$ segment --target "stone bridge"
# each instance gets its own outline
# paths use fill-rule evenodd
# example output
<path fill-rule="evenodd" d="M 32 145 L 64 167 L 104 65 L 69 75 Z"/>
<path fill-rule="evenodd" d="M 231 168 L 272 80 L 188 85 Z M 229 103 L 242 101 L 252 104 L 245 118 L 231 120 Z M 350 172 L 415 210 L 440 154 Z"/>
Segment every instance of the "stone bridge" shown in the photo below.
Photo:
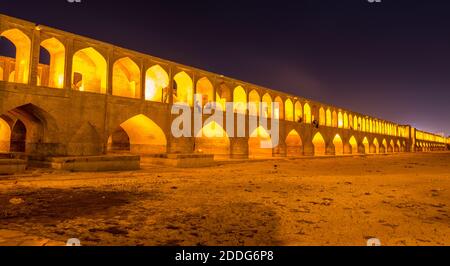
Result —
<path fill-rule="evenodd" d="M 0 44 L 15 53 L 0 56 L 0 153 L 24 153 L 29 155 L 47 157 L 100 155 L 125 151 L 137 154 L 211 153 L 219 157 L 244 158 L 275 156 L 329 155 L 429 151 L 445 149 L 449 140 L 441 136 L 421 131 L 407 125 L 401 125 L 379 118 L 369 116 L 340 107 L 281 92 L 119 47 L 106 43 L 0 14 Z M 176 116 L 171 114 L 172 103 L 183 103 L 195 108 L 194 94 L 201 94 L 203 103 L 219 102 L 225 110 L 225 102 L 234 102 L 235 124 L 240 115 L 248 122 L 250 114 L 241 103 L 269 104 L 268 109 L 258 108 L 257 115 L 271 119 L 270 103 L 277 102 L 279 106 L 280 143 L 274 149 L 261 149 L 260 140 L 271 138 L 262 124 L 251 133 L 246 123 L 246 137 L 236 137 L 225 134 L 221 137 L 196 137 L 199 132 L 192 132 L 192 137 L 174 138 L 171 133 L 171 125 Z M 214 122 L 204 126 L 203 131 L 223 131 L 222 127 Z"/>

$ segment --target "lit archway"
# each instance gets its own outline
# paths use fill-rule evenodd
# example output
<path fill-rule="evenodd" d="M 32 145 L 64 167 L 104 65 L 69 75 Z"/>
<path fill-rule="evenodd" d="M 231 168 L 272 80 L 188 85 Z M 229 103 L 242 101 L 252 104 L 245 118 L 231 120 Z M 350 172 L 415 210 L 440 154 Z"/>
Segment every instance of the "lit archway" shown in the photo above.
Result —
<path fill-rule="evenodd" d="M 188 106 L 193 106 L 193 83 L 191 77 L 185 72 L 183 71 L 178 73 L 174 76 L 175 86 L 173 93 L 174 93 L 174 103 L 182 103 L 190 105 Z"/>
<path fill-rule="evenodd" d="M 338 115 L 338 128 L 342 128 L 344 124 L 343 121 L 343 117 L 341 112 L 339 110 Z"/>
<path fill-rule="evenodd" d="M 336 111 L 333 111 L 332 114 L 332 127 L 333 127 L 337 128 L 338 126 L 338 116 Z"/>
<path fill-rule="evenodd" d="M 332 125 L 332 117 L 330 109 L 328 108 L 326 111 L 326 126 L 331 127 Z"/>
<path fill-rule="evenodd" d="M 76 90 L 100 93 L 106 93 L 107 75 L 107 64 L 105 58 L 98 52 L 94 48 L 90 47 L 78 51 L 74 54 L 73 58 L 72 69 L 72 88 Z"/>
<path fill-rule="evenodd" d="M 260 102 L 261 100 L 259 95 L 257 91 L 256 90 L 252 90 L 249 94 L 249 104 L 250 102 L 249 114 L 258 115 L 260 114 Z"/>
<path fill-rule="evenodd" d="M 272 100 L 271 96 L 267 93 L 263 95 L 262 99 L 262 103 L 266 105 L 261 107 L 262 111 L 263 118 L 264 117 L 271 118 L 272 112 Z"/>
<path fill-rule="evenodd" d="M 294 121 L 294 109 L 293 102 L 289 99 L 288 98 L 285 102 L 285 119 L 289 121 Z"/>
<path fill-rule="evenodd" d="M 325 111 L 323 107 L 320 107 L 319 112 L 319 125 L 324 126 L 326 125 L 326 116 Z"/>
<path fill-rule="evenodd" d="M 272 148 L 263 148 L 261 145 L 263 141 L 268 143 L 270 145 L 271 141 L 270 135 L 266 129 L 261 126 L 260 126 L 254 130 L 250 135 L 248 142 L 249 155 L 251 158 L 262 157 L 271 157 L 272 155 Z"/>
<path fill-rule="evenodd" d="M 342 139 L 339 134 L 336 134 L 333 140 L 333 144 L 335 148 L 335 154 L 338 155 L 342 155 L 344 152 L 344 147 Z"/>
<path fill-rule="evenodd" d="M 287 152 L 287 156 L 299 156 L 303 154 L 303 146 L 302 141 L 300 136 L 296 130 L 291 130 L 287 136 L 285 141 L 286 145 Z"/>
<path fill-rule="evenodd" d="M 228 135 L 225 131 L 219 124 L 213 121 L 203 127 L 200 132 L 196 133 L 195 144 L 195 151 L 204 153 L 209 154 L 214 154 L 215 158 L 228 158 L 230 153 L 230 143 Z"/>
<path fill-rule="evenodd" d="M 282 99 L 278 96 L 277 96 L 274 101 L 274 102 L 278 104 L 278 105 L 279 106 L 275 107 L 274 114 L 275 118 L 282 119 L 284 119 L 284 104 Z"/>
<path fill-rule="evenodd" d="M 129 150 L 134 153 L 161 153 L 166 152 L 166 143 L 167 145 L 166 137 L 162 129 L 152 120 L 143 114 L 139 114 L 127 120 L 121 124 L 119 128 L 113 132 L 120 132 L 121 136 L 120 140 L 126 140 L 128 136 L 129 143 L 123 142 L 118 146 L 126 147 L 129 145 Z M 114 139 L 112 135 L 108 141 L 108 147 L 117 147 L 119 143 L 114 143 Z M 126 133 L 126 137 L 121 130 L 121 129 Z"/>
<path fill-rule="evenodd" d="M 373 142 L 370 148 L 370 153 L 377 153 L 381 152 L 379 150 L 380 146 L 379 148 L 379 143 L 377 139 L 378 138 L 374 138 Z"/>
<path fill-rule="evenodd" d="M 150 101 L 167 103 L 169 95 L 167 89 L 169 85 L 169 77 L 166 71 L 159 65 L 155 65 L 151 67 L 146 71 L 145 82 L 145 100 Z"/>
<path fill-rule="evenodd" d="M 362 144 L 363 144 L 364 148 L 364 153 L 366 154 L 370 152 L 370 144 L 367 138 L 368 137 L 364 137 Z"/>
<path fill-rule="evenodd" d="M 0 81 L 3 81 L 4 79 L 3 74 L 4 76 L 4 71 L 2 66 L 0 66 Z"/>
<path fill-rule="evenodd" d="M 49 53 L 50 57 L 50 62 L 47 82 L 45 84 L 41 84 L 49 87 L 58 88 L 64 88 L 65 54 L 65 47 L 60 41 L 55 38 L 50 38 L 41 42 L 41 46 Z"/>
<path fill-rule="evenodd" d="M 387 144 L 386 139 L 383 139 L 383 140 L 380 146 L 379 152 L 382 153 L 386 153 L 387 151 Z"/>
<path fill-rule="evenodd" d="M 133 98 L 139 98 L 141 93 L 140 80 L 140 70 L 137 64 L 127 56 L 116 61 L 113 66 L 113 72 L 112 91 L 113 95 L 117 96 Z"/>
<path fill-rule="evenodd" d="M 0 35 L 4 37 L 14 44 L 16 49 L 15 62 L 15 66 L 12 78 L 10 76 L 9 81 L 11 82 L 24 83 L 28 83 L 30 67 L 31 53 L 31 41 L 29 37 L 21 31 L 17 29 L 11 29 L 3 32 Z"/>
<path fill-rule="evenodd" d="M 234 112 L 242 114 L 245 114 L 247 109 L 247 105 L 246 107 L 247 101 L 247 96 L 245 91 L 243 87 L 239 86 L 238 86 L 234 89 L 233 96 L 233 108 Z"/>
<path fill-rule="evenodd" d="M 344 113 L 343 118 L 343 127 L 346 129 L 350 128 L 349 127 L 348 117 L 347 113 Z"/>
<path fill-rule="evenodd" d="M 320 132 L 317 132 L 314 136 L 312 140 L 312 143 L 314 147 L 314 155 L 325 155 L 326 153 L 326 146 L 325 141 L 323 137 Z"/>
<path fill-rule="evenodd" d="M 202 98 L 202 105 L 204 106 L 214 101 L 214 88 L 212 84 L 208 78 L 204 77 L 197 81 L 196 88 L 196 94 L 200 94 Z"/>
<path fill-rule="evenodd" d="M 304 121 L 303 120 L 303 115 L 301 103 L 298 101 L 297 100 L 294 106 L 295 110 L 295 121 L 298 122 Z"/>
<path fill-rule="evenodd" d="M 306 124 L 310 124 L 311 122 L 311 108 L 309 104 L 305 102 L 303 110 L 304 112 L 304 121 Z"/>
<path fill-rule="evenodd" d="M 351 147 L 351 153 L 353 154 L 357 154 L 358 152 L 358 144 L 356 139 L 353 135 L 349 140 L 349 143 Z"/>
<path fill-rule="evenodd" d="M 11 132 L 11 128 L 9 125 L 4 119 L 0 118 L 0 152 L 6 153 L 10 151 Z"/>

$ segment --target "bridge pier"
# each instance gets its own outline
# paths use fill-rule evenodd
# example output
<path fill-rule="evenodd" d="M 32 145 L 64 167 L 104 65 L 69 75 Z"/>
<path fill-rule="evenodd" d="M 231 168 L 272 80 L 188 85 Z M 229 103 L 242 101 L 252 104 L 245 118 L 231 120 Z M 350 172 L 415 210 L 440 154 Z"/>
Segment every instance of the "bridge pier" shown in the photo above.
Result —
<path fill-rule="evenodd" d="M 240 138 L 236 137 L 234 138 L 230 138 L 230 158 L 235 159 L 248 159 L 249 154 L 248 139 L 249 138 L 243 137 Z"/>

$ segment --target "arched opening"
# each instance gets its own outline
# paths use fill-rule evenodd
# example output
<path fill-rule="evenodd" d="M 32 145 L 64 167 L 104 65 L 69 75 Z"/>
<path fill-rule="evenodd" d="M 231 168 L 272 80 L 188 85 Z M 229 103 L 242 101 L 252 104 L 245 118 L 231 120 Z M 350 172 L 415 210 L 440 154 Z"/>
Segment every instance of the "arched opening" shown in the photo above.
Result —
<path fill-rule="evenodd" d="M 10 151 L 11 137 L 11 128 L 10 126 L 4 119 L 0 118 L 0 153 L 6 153 Z"/>
<path fill-rule="evenodd" d="M 347 113 L 344 113 L 343 118 L 343 127 L 346 129 L 350 128 L 349 127 L 348 117 Z"/>
<path fill-rule="evenodd" d="M 193 106 L 193 84 L 192 80 L 188 74 L 184 71 L 177 73 L 174 77 L 174 81 L 175 81 L 173 93 L 174 93 L 174 103 L 182 103 L 190 105 L 188 106 Z"/>
<path fill-rule="evenodd" d="M 343 117 L 341 112 L 339 110 L 338 115 L 338 128 L 342 128 L 344 124 L 343 121 Z"/>
<path fill-rule="evenodd" d="M 233 111 L 236 113 L 245 114 L 247 109 L 246 103 L 247 105 L 247 96 L 245 91 L 243 87 L 239 86 L 238 86 L 234 89 L 233 96 Z"/>
<path fill-rule="evenodd" d="M 260 97 L 257 91 L 256 90 L 252 90 L 249 94 L 249 103 L 251 103 L 249 107 L 249 114 L 254 114 L 259 115 L 260 113 Z"/>
<path fill-rule="evenodd" d="M 212 84 L 208 78 L 204 77 L 197 81 L 196 88 L 196 94 L 200 94 L 202 98 L 202 107 L 203 107 L 210 104 L 210 103 L 214 102 L 214 88 Z"/>
<path fill-rule="evenodd" d="M 169 99 L 168 87 L 169 85 L 169 77 L 166 71 L 159 65 L 155 65 L 151 67 L 146 71 L 145 84 L 145 100 L 149 101 L 160 102 L 168 103 Z"/>
<path fill-rule="evenodd" d="M 362 121 L 361 117 L 358 117 L 358 124 L 357 124 L 359 132 L 360 131 L 362 131 Z"/>
<path fill-rule="evenodd" d="M 298 101 L 297 100 L 294 106 L 295 110 L 295 121 L 298 122 L 302 122 L 303 120 L 303 115 L 301 103 Z"/>
<path fill-rule="evenodd" d="M 12 61 L 14 67 L 12 71 L 10 71 L 8 82 L 24 83 L 24 84 L 28 83 L 30 67 L 31 53 L 31 42 L 30 38 L 21 31 L 17 29 L 11 29 L 5 31 L 0 34 L 0 36 L 4 37 L 10 41 L 15 47 L 15 60 Z"/>
<path fill-rule="evenodd" d="M 394 145 L 395 147 L 394 142 L 395 141 L 391 140 L 388 145 L 387 151 L 390 153 L 393 153 L 394 151 Z"/>
<path fill-rule="evenodd" d="M 24 124 L 21 120 L 17 120 L 14 125 L 11 131 L 11 135 L 10 150 L 12 152 L 25 152 L 26 150 L 26 140 L 27 132 L 26 128 Z"/>
<path fill-rule="evenodd" d="M 370 153 L 370 145 L 368 140 L 367 137 L 364 137 L 362 144 L 363 144 L 364 148 L 364 152 L 365 154 Z"/>
<path fill-rule="evenodd" d="M 379 148 L 379 152 L 382 153 L 386 153 L 387 151 L 387 143 L 385 139 L 384 138 Z"/>
<path fill-rule="evenodd" d="M 108 140 L 108 146 L 110 151 L 119 148 L 131 151 L 133 153 L 142 153 L 147 154 L 158 153 L 162 153 L 166 152 L 166 146 L 167 144 L 166 137 L 163 131 L 156 123 L 146 116 L 142 114 L 139 114 L 123 122 L 111 135 Z"/>
<path fill-rule="evenodd" d="M 124 57 L 116 61 L 113 66 L 113 71 L 112 94 L 116 96 L 134 98 L 140 98 L 140 91 L 141 93 L 140 84 L 140 70 L 136 63 L 128 57 Z"/>
<path fill-rule="evenodd" d="M 272 100 L 271 96 L 267 93 L 263 95 L 262 99 L 262 103 L 266 105 L 261 107 L 262 111 L 261 114 L 262 112 L 263 117 L 270 118 L 271 118 L 272 108 Z"/>
<path fill-rule="evenodd" d="M 287 156 L 301 156 L 303 153 L 303 146 L 302 141 L 300 136 L 296 130 L 291 130 L 287 136 L 285 141 L 286 145 Z"/>
<path fill-rule="evenodd" d="M 304 106 L 304 121 L 306 124 L 310 124 L 311 122 L 311 108 L 309 104 L 307 103 L 305 103 Z"/>
<path fill-rule="evenodd" d="M 321 155 L 325 155 L 326 153 L 326 146 L 325 141 L 323 137 L 320 132 L 317 132 L 314 136 L 312 140 L 312 143 L 314 147 L 314 155 L 318 156 Z"/>
<path fill-rule="evenodd" d="M 351 153 L 353 154 L 357 154 L 358 152 L 358 144 L 356 139 L 353 135 L 349 140 L 349 143 L 351 147 Z"/>
<path fill-rule="evenodd" d="M 332 127 L 333 127 L 337 128 L 338 126 L 338 116 L 336 111 L 333 111 L 332 114 Z"/>
<path fill-rule="evenodd" d="M 336 134 L 333 140 L 333 144 L 335 148 L 335 155 L 343 155 L 344 151 L 344 147 L 342 139 L 339 134 Z"/>
<path fill-rule="evenodd" d="M 278 96 L 275 99 L 275 103 L 278 103 L 278 107 L 275 107 L 274 113 L 275 117 L 276 118 L 280 119 L 284 119 L 284 104 L 282 99 Z"/>
<path fill-rule="evenodd" d="M 248 142 L 249 156 L 250 158 L 265 157 L 272 157 L 272 148 L 263 148 L 261 144 L 264 141 L 271 144 L 271 140 L 270 135 L 266 129 L 261 126 L 260 126 L 254 130 L 250 135 Z"/>
<path fill-rule="evenodd" d="M 0 81 L 3 81 L 4 79 L 3 74 L 4 76 L 4 72 L 3 67 L 4 66 L 0 65 Z M 4 63 L 0 61 L 0 64 L 2 64 Z"/>
<path fill-rule="evenodd" d="M 351 114 L 348 116 L 349 128 L 351 129 L 355 128 L 353 126 L 353 118 Z"/>
<path fill-rule="evenodd" d="M 288 98 L 285 102 L 285 120 L 290 121 L 294 121 L 294 109 L 293 102 L 289 99 Z"/>
<path fill-rule="evenodd" d="M 94 48 L 90 47 L 78 51 L 74 54 L 73 58 L 72 73 L 72 88 L 76 90 L 100 93 L 106 93 L 107 75 L 107 64 L 105 58 L 97 51 Z"/>
<path fill-rule="evenodd" d="M 214 154 L 215 158 L 228 158 L 230 153 L 230 143 L 228 135 L 225 131 L 219 124 L 213 121 L 203 127 L 200 132 L 196 133 L 195 144 L 195 151 L 204 153 L 209 154 Z"/>
<path fill-rule="evenodd" d="M 63 44 L 59 40 L 55 38 L 50 38 L 41 42 L 41 47 L 47 51 L 49 55 L 50 59 L 49 65 L 45 65 L 45 68 L 41 69 L 40 81 L 40 85 L 46 86 L 54 88 L 63 88 L 64 86 L 65 57 L 65 48 Z"/>
<path fill-rule="evenodd" d="M 401 145 L 399 140 L 397 140 L 397 141 L 394 148 L 394 152 L 400 152 L 401 150 Z"/>
<path fill-rule="evenodd" d="M 55 120 L 44 110 L 32 104 L 27 104 L 15 108 L 1 115 L 2 120 L 7 123 L 2 123 L 3 134 L 8 134 L 7 125 L 10 129 L 9 148 L 9 152 L 25 152 L 36 155 L 45 155 L 43 156 L 59 154 L 59 138 L 58 129 Z M 3 140 L 7 141 L 8 137 L 4 135 Z"/>
<path fill-rule="evenodd" d="M 359 117 L 355 116 L 353 118 L 353 128 L 354 130 L 358 130 L 358 118 Z"/>
<path fill-rule="evenodd" d="M 375 137 L 373 141 L 373 142 L 370 148 L 370 153 L 372 153 L 376 154 L 380 152 L 379 149 L 379 143 L 377 139 Z"/>
<path fill-rule="evenodd" d="M 319 125 L 324 126 L 326 125 L 326 116 L 325 111 L 323 107 L 320 107 L 319 112 Z"/>
<path fill-rule="evenodd" d="M 365 132 L 366 132 L 366 120 L 364 117 L 362 120 L 362 131 Z"/>

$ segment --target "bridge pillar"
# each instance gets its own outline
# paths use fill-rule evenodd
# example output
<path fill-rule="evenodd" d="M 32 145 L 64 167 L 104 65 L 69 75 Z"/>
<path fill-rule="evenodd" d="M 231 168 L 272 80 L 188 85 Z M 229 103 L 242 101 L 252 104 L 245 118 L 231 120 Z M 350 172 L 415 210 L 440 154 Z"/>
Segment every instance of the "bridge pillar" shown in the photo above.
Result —
<path fill-rule="evenodd" d="M 347 142 L 349 141 L 343 143 L 343 154 L 352 154 L 352 146 Z"/>
<path fill-rule="evenodd" d="M 310 142 L 306 142 L 304 145 L 303 150 L 303 154 L 306 156 L 313 156 L 315 152 L 314 151 L 314 145 Z"/>
<path fill-rule="evenodd" d="M 366 153 L 364 144 L 360 143 L 358 145 L 358 153 L 360 154 L 364 154 Z"/>
<path fill-rule="evenodd" d="M 244 137 L 236 137 L 234 138 L 230 138 L 230 158 L 237 159 L 247 159 L 249 154 L 248 142 L 248 138 Z"/>
<path fill-rule="evenodd" d="M 328 155 L 334 155 L 336 154 L 335 149 L 335 147 L 333 143 L 331 142 L 327 144 L 326 145 L 326 149 L 325 154 Z"/>
<path fill-rule="evenodd" d="M 194 138 L 185 138 L 187 137 L 177 138 L 171 137 L 169 143 L 168 141 L 167 149 L 167 153 L 181 153 L 185 154 L 188 153 L 193 153 L 195 149 L 195 143 Z"/>
<path fill-rule="evenodd" d="M 273 157 L 286 157 L 287 155 L 287 148 L 285 143 L 281 143 L 281 141 L 278 146 L 274 148 L 273 147 L 272 153 Z"/>

